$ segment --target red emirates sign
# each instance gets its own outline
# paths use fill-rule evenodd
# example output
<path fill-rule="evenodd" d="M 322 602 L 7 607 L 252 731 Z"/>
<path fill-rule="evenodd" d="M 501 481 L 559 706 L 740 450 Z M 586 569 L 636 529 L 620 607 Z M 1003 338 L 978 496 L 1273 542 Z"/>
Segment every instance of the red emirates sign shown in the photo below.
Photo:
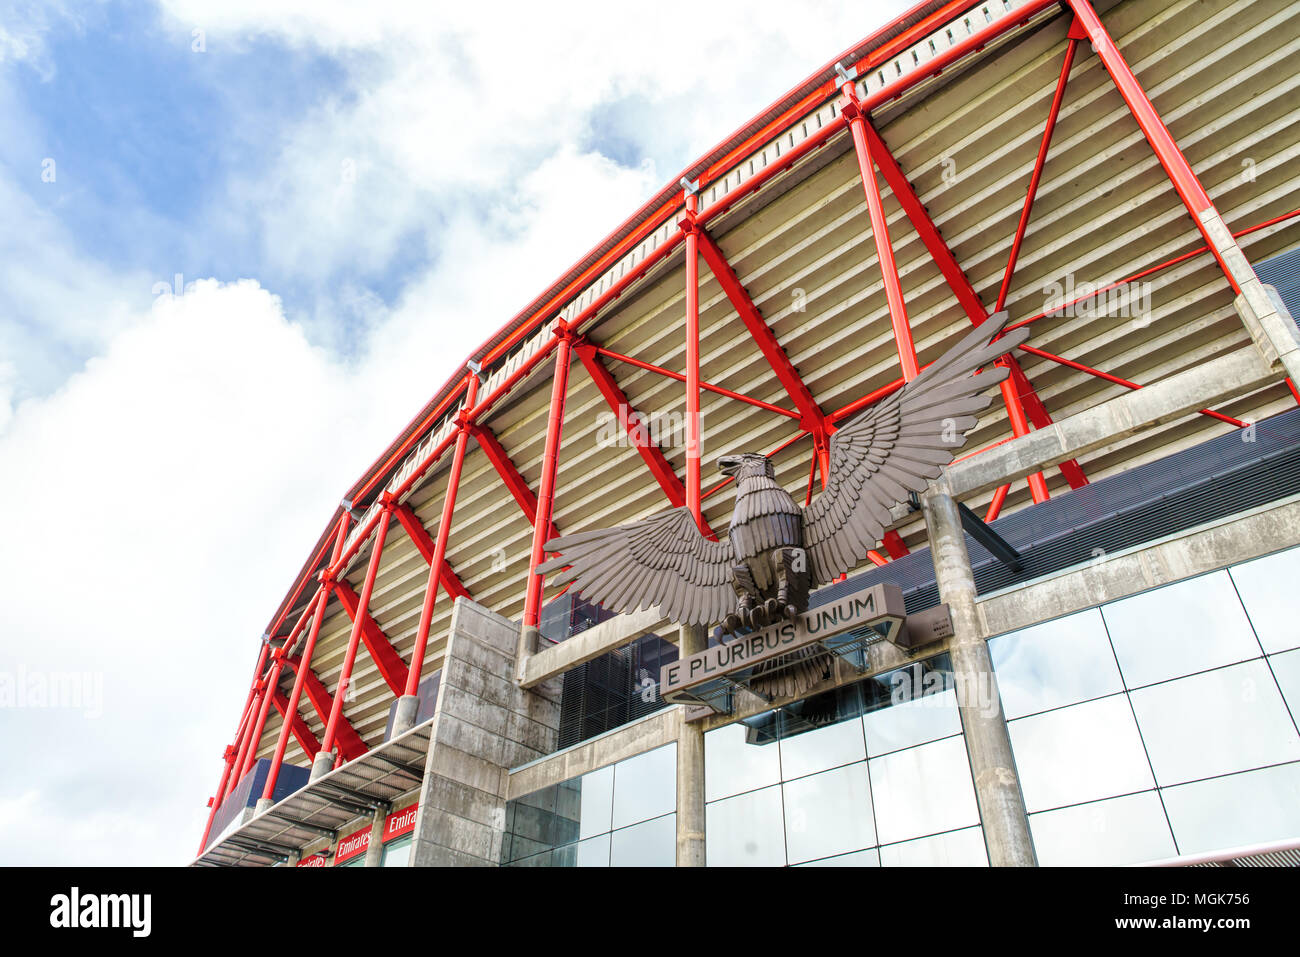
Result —
<path fill-rule="evenodd" d="M 323 854 L 317 853 L 301 860 L 294 866 L 299 867 L 320 867 L 322 868 L 327 866 L 327 859 Z"/>
<path fill-rule="evenodd" d="M 335 866 L 357 856 L 365 853 L 369 845 L 371 828 L 368 826 L 339 840 L 335 856 Z"/>
<path fill-rule="evenodd" d="M 394 812 L 386 817 L 383 840 L 385 842 L 409 833 L 414 830 L 418 805 L 411 805 L 410 807 Z"/>

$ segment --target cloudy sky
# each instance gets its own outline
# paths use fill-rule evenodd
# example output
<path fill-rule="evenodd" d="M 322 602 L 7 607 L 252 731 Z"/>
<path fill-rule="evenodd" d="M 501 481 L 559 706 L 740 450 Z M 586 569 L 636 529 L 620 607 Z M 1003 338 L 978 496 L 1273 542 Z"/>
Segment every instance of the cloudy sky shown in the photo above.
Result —
<path fill-rule="evenodd" d="M 166 0 L 133 2 L 0 0 L 0 525 L 7 541 L 0 562 L 0 864 L 182 864 L 192 858 L 245 693 L 263 628 L 341 495 L 468 353 L 693 159 L 813 70 L 900 12 L 906 3 L 821 0 L 611 3 L 425 4 L 395 0 Z"/>

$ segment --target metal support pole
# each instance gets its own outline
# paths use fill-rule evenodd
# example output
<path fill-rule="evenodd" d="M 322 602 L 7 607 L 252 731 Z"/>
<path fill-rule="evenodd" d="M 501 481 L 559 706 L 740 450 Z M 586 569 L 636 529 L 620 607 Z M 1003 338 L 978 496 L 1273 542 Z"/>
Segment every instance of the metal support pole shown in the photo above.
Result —
<path fill-rule="evenodd" d="M 306 678 L 309 673 L 313 652 L 321 629 L 331 590 L 330 581 L 323 576 L 317 594 L 311 627 L 304 645 L 279 737 L 262 795 L 257 804 L 257 812 L 261 813 L 274 804 L 274 789 L 292 731 L 293 718 L 296 714 Z M 343 549 L 349 525 L 346 514 L 340 518 L 333 553 L 330 564 L 337 560 Z M 288 654 L 288 647 L 283 650 Z"/>
<path fill-rule="evenodd" d="M 954 632 L 949 644 L 958 705 L 990 863 L 994 866 L 1033 866 L 1037 863 L 1007 728 L 990 657 L 976 609 L 977 595 L 958 507 L 945 488 L 937 483 L 922 499 L 940 598 L 949 606 Z"/>
<path fill-rule="evenodd" d="M 389 506 L 385 503 L 375 530 L 375 538 L 349 640 L 321 745 L 313 761 L 310 779 L 315 780 L 333 769 L 335 757 L 333 751 L 337 731 L 368 611 L 369 604 L 378 572 L 391 514 Z"/>
<path fill-rule="evenodd" d="M 686 505 L 702 529 L 701 482 L 700 362 L 698 287 L 699 247 L 698 227 L 695 222 L 698 198 L 693 190 L 688 190 L 685 200 L 687 215 L 683 221 L 685 233 L 685 327 L 686 383 L 685 396 L 686 418 Z"/>
<path fill-rule="evenodd" d="M 224 799 L 226 789 L 234 763 L 236 753 L 233 746 L 227 746 L 224 756 L 224 768 L 217 791 L 211 802 L 211 809 L 206 822 L 198 852 L 200 856 L 206 849 L 216 813 Z"/>
<path fill-rule="evenodd" d="M 283 666 L 282 650 L 278 650 L 274 653 L 272 666 L 269 674 L 265 680 L 261 694 L 262 700 L 256 721 L 249 739 L 251 743 L 246 753 L 243 765 L 239 772 L 239 780 L 248 773 L 256 759 L 258 744 L 262 736 Z"/>
<path fill-rule="evenodd" d="M 689 723 L 682 720 L 677 744 L 676 863 L 678 867 L 705 867 L 706 863 L 705 752 L 703 730 L 699 722 Z M 684 626 L 679 629 L 678 652 L 681 658 L 703 651 L 707 646 L 707 634 L 703 626 Z"/>
<path fill-rule="evenodd" d="M 1012 379 L 1009 375 L 999 386 L 1007 411 L 1013 434 L 1017 438 L 1028 434 L 1030 430 L 1020 398 L 1015 389 Z M 1037 504 L 1048 500 L 1048 492 L 1045 479 L 1041 470 L 1030 474 L 1027 478 L 1033 502 Z M 1000 358 L 996 363 L 999 367 L 1008 365 L 1005 359 Z"/>
<path fill-rule="evenodd" d="M 413 727 L 418 713 L 418 690 L 440 582 L 440 571 L 445 561 L 454 514 L 456 497 L 470 434 L 468 410 L 472 409 L 477 396 L 478 375 L 470 372 L 466 400 L 460 413 L 453 460 L 450 467 L 433 559 L 430 566 L 427 584 L 404 694 L 399 698 L 392 733 L 394 738 Z"/>
<path fill-rule="evenodd" d="M 561 320 L 556 320 L 555 334 L 558 339 L 549 414 L 539 487 L 537 511 L 528 573 L 523 620 L 516 655 L 516 681 L 521 681 L 526 658 L 536 652 L 543 586 L 542 578 L 536 567 L 544 561 L 547 531 L 552 523 L 559 452 L 562 434 L 572 342 L 570 328 Z"/>
<path fill-rule="evenodd" d="M 919 374 L 918 361 L 888 231 L 873 160 L 865 129 L 866 123 L 853 82 L 845 82 L 842 88 L 844 97 L 841 103 L 842 112 L 848 121 L 853 140 L 870 217 L 873 234 L 904 380 L 911 381 Z"/>

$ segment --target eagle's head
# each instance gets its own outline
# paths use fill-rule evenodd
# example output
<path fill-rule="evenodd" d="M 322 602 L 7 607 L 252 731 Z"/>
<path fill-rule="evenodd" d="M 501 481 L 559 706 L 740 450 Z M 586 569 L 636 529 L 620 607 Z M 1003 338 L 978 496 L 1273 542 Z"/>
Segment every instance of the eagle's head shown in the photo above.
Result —
<path fill-rule="evenodd" d="M 717 465 L 721 473 L 739 480 L 759 476 L 774 478 L 774 470 L 767 457 L 759 453 L 741 453 L 743 454 L 723 456 L 719 459 Z"/>

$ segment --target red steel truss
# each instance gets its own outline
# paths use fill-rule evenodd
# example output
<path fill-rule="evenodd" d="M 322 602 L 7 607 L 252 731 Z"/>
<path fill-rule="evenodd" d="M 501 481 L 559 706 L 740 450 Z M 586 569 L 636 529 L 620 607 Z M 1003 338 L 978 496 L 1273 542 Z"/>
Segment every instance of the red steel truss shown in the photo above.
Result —
<path fill-rule="evenodd" d="M 310 756 L 336 747 L 345 761 L 365 752 L 366 746 L 343 714 L 358 647 L 363 643 L 394 694 L 417 693 L 439 587 L 453 598 L 469 594 L 446 560 L 456 498 L 469 438 L 473 437 L 533 527 L 523 613 L 524 628 L 537 627 L 544 585 L 535 568 L 545 559 L 544 542 L 558 534 L 554 521 L 555 496 L 571 358 L 574 351 L 627 434 L 639 437 L 642 423 L 604 357 L 684 382 L 687 434 L 686 474 L 680 478 L 655 443 L 634 441 L 644 463 L 674 506 L 688 506 L 707 534 L 701 506 L 731 480 L 701 488 L 700 393 L 706 391 L 798 420 L 798 431 L 769 455 L 812 437 L 808 498 L 819 473 L 827 480 L 829 438 L 839 422 L 898 390 L 925 368 L 918 359 L 876 173 L 884 179 L 971 323 L 977 325 L 1006 305 L 1079 43 L 1087 39 L 1101 60 L 1200 232 L 1206 245 L 1113 284 L 1099 293 L 1208 252 L 1214 255 L 1234 292 L 1240 292 L 1200 216 L 1214 205 L 1088 0 L 1062 0 L 1072 18 L 1063 61 L 993 310 L 986 308 L 871 120 L 874 111 L 1056 5 L 1058 0 L 1034 0 L 982 27 L 913 71 L 864 96 L 853 77 L 886 61 L 926 34 L 976 6 L 969 0 L 956 0 L 852 62 L 772 116 L 767 124 L 682 182 L 682 190 L 639 218 L 525 319 L 519 319 L 475 353 L 477 361 L 407 427 L 398 443 L 369 471 L 337 518 L 330 558 L 324 561 L 328 540 L 322 541 L 273 621 L 269 634 L 276 636 L 315 573 L 319 587 L 277 649 L 265 640 L 232 745 L 223 752 L 224 767 L 203 837 L 205 847 L 218 806 L 253 764 L 271 706 L 284 717 L 263 796 L 271 798 L 290 734 Z M 709 230 L 711 223 L 814 152 L 846 133 L 855 153 L 902 375 L 835 411 L 824 412 Z M 677 372 L 604 348 L 584 331 L 615 301 L 680 248 L 685 247 L 685 372 Z M 702 256 L 796 411 L 702 381 L 700 371 L 698 258 Z M 390 520 L 400 523 L 430 567 L 412 659 L 405 663 L 368 612 Z M 541 475 L 535 495 L 484 420 L 494 405 L 553 356 L 554 368 Z M 836 118 L 701 209 L 699 189 L 720 180 L 742 156 L 812 108 L 833 98 L 839 104 Z M 330 597 L 337 596 L 353 622 L 341 673 L 333 696 L 311 670 L 312 656 Z M 1001 390 L 1014 437 L 1052 425 L 1052 419 L 1013 354 L 997 360 L 1012 371 Z M 450 449 L 452 457 L 435 540 L 404 499 Z M 566 321 L 560 314 L 592 280 L 669 222 L 677 229 Z M 549 325 L 544 341 L 487 395 L 479 398 L 480 376 Z M 384 485 L 438 423 L 455 425 L 396 485 Z M 1019 350 L 1132 389 L 1136 383 L 1026 345 Z M 359 596 L 344 579 L 344 569 L 373 534 L 374 542 Z M 351 507 L 378 501 L 381 505 L 347 547 Z M 319 743 L 298 712 L 304 692 L 326 727 Z M 1073 459 L 1058 466 L 1072 489 L 1088 482 Z M 909 553 L 900 535 L 891 529 L 882 542 L 892 559 Z M 1047 499 L 1046 480 L 1040 472 L 1027 478 L 1034 502 Z M 996 490 L 985 520 L 996 519 L 1009 492 L 1008 485 Z M 286 666 L 296 674 L 287 699 L 277 686 Z M 1300 215 L 1298 210 L 1233 234 L 1239 236 Z M 1246 423 L 1207 409 L 1202 413 L 1238 427 Z M 1010 324 L 1008 330 L 1046 318 L 1047 312 Z M 866 558 L 883 565 L 887 559 L 872 549 Z"/>

